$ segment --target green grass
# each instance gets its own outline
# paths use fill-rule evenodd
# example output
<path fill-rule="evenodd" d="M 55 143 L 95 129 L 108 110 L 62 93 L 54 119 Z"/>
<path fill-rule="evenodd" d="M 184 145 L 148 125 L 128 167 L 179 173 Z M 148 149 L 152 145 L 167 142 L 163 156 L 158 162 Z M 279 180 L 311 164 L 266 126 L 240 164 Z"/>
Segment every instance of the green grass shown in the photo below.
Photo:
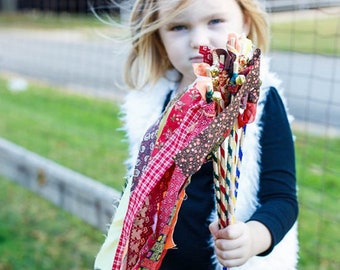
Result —
<path fill-rule="evenodd" d="M 113 102 L 79 96 L 59 91 L 47 86 L 32 84 L 26 92 L 13 93 L 6 89 L 6 80 L 0 78 L 0 136 L 5 137 L 27 148 L 114 187 L 120 189 L 125 169 L 122 163 L 126 155 L 126 144 L 122 143 L 123 134 L 115 129 L 121 125 L 118 119 L 118 108 Z M 25 264 L 25 269 L 90 269 L 95 255 L 103 239 L 101 232 L 97 231 L 28 191 L 0 178 L 0 202 L 2 206 L 0 212 L 0 270 L 21 269 Z M 300 207 L 299 224 L 300 254 L 300 269 L 307 270 L 318 269 L 339 269 L 340 235 L 338 231 L 340 217 L 338 206 L 340 185 L 339 179 L 340 149 L 340 138 L 323 138 L 297 132 L 296 149 Z"/>
<path fill-rule="evenodd" d="M 340 138 L 336 138 L 330 139 L 303 134 L 297 134 L 296 148 L 299 191 L 300 212 L 299 219 L 299 234 L 301 249 L 300 269 L 339 269 L 340 263 L 338 255 L 340 251 L 339 243 L 340 239 L 339 229 L 340 215 L 338 208 L 340 185 L 339 179 L 340 173 L 340 158 L 339 154 L 340 148 Z"/>
<path fill-rule="evenodd" d="M 340 48 L 339 50 L 340 38 L 339 34 L 340 20 L 336 16 L 325 19 L 300 20 L 298 22 L 294 20 L 287 22 L 276 23 L 272 24 L 272 50 L 289 51 L 294 51 L 299 52 L 332 55 L 340 56 Z"/>
<path fill-rule="evenodd" d="M 47 201 L 25 189 L 1 177 L 0 178 L 0 260 L 0 270 L 15 270 L 20 269 L 35 270 L 39 269 L 44 270 L 66 269 L 71 270 L 86 270 L 93 269 L 94 258 L 99 249 L 104 238 L 100 232 L 71 215 L 59 209 Z"/>
<path fill-rule="evenodd" d="M 61 13 L 63 14 L 57 14 L 49 12 L 21 12 L 19 13 L 0 13 L 0 27 L 13 27 L 27 29 L 77 29 L 87 27 L 102 27 L 105 25 L 97 19 L 92 13 L 79 15 L 75 14 Z"/>
<path fill-rule="evenodd" d="M 30 85 L 25 92 L 8 92 L 6 80 L 0 78 L 0 136 L 48 158 L 98 180 L 117 189 L 121 189 L 125 169 L 121 162 L 126 156 L 126 146 L 123 142 L 123 132 L 116 130 L 122 125 L 117 116 L 119 109 L 114 102 L 65 93 L 44 85 Z"/>

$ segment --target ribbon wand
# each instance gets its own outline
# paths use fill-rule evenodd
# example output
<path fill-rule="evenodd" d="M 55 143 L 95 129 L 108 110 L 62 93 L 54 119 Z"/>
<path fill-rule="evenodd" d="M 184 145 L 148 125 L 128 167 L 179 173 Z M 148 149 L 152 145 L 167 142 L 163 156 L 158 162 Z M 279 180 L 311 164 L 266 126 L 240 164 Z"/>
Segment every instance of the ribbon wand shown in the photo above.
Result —
<path fill-rule="evenodd" d="M 236 221 L 235 216 L 236 205 L 239 183 L 243 153 L 243 145 L 246 129 L 246 124 L 254 120 L 256 112 L 256 103 L 258 99 L 260 83 L 259 76 L 259 62 L 260 50 L 256 49 L 253 53 L 253 58 L 246 62 L 244 55 L 245 48 L 249 50 L 252 41 L 246 39 L 242 39 L 233 34 L 229 36 L 228 49 L 225 54 L 221 54 L 219 58 L 216 55 L 216 51 L 211 52 L 212 56 L 208 57 L 204 55 L 205 59 L 212 60 L 211 66 L 209 74 L 212 78 L 214 89 L 207 93 L 207 99 L 212 96 L 211 100 L 216 103 L 216 116 L 227 108 L 230 103 L 233 103 L 233 97 L 246 81 L 246 76 L 250 70 L 254 68 L 256 61 L 256 66 L 251 79 L 248 79 L 248 89 L 250 84 L 252 84 L 253 93 L 246 93 L 245 98 L 239 105 L 240 109 L 238 117 L 234 119 L 234 123 L 217 149 L 211 153 L 213 164 L 213 173 L 215 189 L 219 227 L 223 228 Z M 231 56 L 232 71 L 227 72 L 229 76 L 225 81 L 216 79 L 217 75 L 220 79 L 222 74 L 226 75 L 223 71 L 227 63 L 223 60 L 225 55 L 229 56 L 228 53 L 235 56 L 234 60 Z M 214 95 L 222 98 L 213 99 Z M 207 49 L 204 48 L 203 53 L 207 53 Z M 244 42 L 238 44 L 236 40 Z M 220 95 L 213 94 L 218 92 Z M 220 53 L 222 49 L 218 49 Z"/>

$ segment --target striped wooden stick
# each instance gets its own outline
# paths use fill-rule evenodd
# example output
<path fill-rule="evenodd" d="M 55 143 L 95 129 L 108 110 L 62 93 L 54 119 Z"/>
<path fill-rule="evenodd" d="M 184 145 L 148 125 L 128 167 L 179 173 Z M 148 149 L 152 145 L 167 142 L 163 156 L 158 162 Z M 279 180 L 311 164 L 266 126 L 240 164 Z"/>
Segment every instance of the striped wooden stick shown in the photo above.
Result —
<path fill-rule="evenodd" d="M 243 156 L 243 146 L 246 130 L 246 126 L 248 125 L 246 125 L 239 129 L 237 129 L 237 131 L 239 140 L 238 143 L 238 153 L 236 165 L 235 186 L 235 196 L 237 199 L 238 192 L 240 175 Z"/>
<path fill-rule="evenodd" d="M 227 168 L 227 179 L 226 181 L 229 188 L 228 189 L 228 220 L 227 225 L 232 224 L 235 222 L 235 218 L 234 213 L 236 207 L 235 188 L 236 157 L 237 141 L 237 136 L 235 126 L 234 126 L 231 131 L 228 141 L 228 147 Z"/>

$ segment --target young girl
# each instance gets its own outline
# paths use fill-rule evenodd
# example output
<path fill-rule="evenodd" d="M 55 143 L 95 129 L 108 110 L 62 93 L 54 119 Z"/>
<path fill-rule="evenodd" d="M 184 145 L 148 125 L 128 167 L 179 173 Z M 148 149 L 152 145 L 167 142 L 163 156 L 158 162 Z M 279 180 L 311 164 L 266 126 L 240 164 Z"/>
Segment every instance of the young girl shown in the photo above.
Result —
<path fill-rule="evenodd" d="M 157 234 L 158 239 L 143 238 L 143 234 L 149 232 L 152 236 L 158 229 L 157 224 L 161 222 L 161 214 L 146 219 L 150 213 L 166 211 L 168 205 L 162 201 L 155 205 L 152 200 L 161 196 L 165 193 L 161 183 L 156 183 L 148 198 L 144 196 L 150 183 L 133 182 L 132 178 L 137 179 L 144 170 L 138 166 L 150 157 L 150 149 L 146 149 L 144 143 L 151 140 L 165 128 L 166 123 L 157 121 L 162 114 L 169 114 L 168 107 L 186 93 L 194 93 L 196 76 L 193 71 L 192 63 L 202 62 L 202 56 L 197 52 L 202 45 L 212 48 L 226 48 L 226 41 L 229 33 L 246 34 L 264 54 L 268 47 L 269 33 L 266 15 L 260 8 L 256 0 L 216 0 L 212 1 L 196 0 L 136 0 L 131 16 L 132 46 L 127 63 L 125 78 L 128 86 L 139 91 L 132 91 L 127 97 L 123 107 L 125 127 L 130 144 L 130 157 L 127 163 L 129 169 L 127 185 L 105 241 L 96 259 L 95 269 L 148 269 L 177 270 L 200 269 L 204 270 L 220 269 L 224 266 L 236 269 L 296 269 L 298 247 L 296 225 L 298 210 L 296 191 L 295 166 L 293 141 L 285 106 L 282 101 L 279 81 L 269 71 L 264 57 L 261 61 L 261 79 L 262 83 L 255 122 L 248 125 L 243 148 L 243 158 L 236 210 L 236 223 L 220 229 L 216 220 L 216 206 L 213 182 L 213 166 L 211 161 L 207 161 L 190 178 L 174 196 L 182 199 L 175 209 L 163 229 L 168 229 L 167 240 L 162 239 L 163 234 Z M 160 170 L 173 160 L 171 156 L 153 165 Z M 146 258 L 152 258 L 152 254 L 161 254 L 152 260 L 158 261 L 157 266 L 147 267 Z M 198 101 L 208 116 L 209 107 L 202 101 Z M 153 248 L 145 250 L 146 246 L 145 241 L 153 241 Z M 176 167 L 169 167 L 170 172 L 176 174 Z M 158 174 L 148 177 L 151 182 Z M 180 140 L 174 140 L 171 144 L 176 144 Z M 174 190 L 165 186 L 170 193 Z M 134 215 L 141 219 L 131 217 L 133 211 Z M 137 235 L 128 235 L 133 231 Z"/>

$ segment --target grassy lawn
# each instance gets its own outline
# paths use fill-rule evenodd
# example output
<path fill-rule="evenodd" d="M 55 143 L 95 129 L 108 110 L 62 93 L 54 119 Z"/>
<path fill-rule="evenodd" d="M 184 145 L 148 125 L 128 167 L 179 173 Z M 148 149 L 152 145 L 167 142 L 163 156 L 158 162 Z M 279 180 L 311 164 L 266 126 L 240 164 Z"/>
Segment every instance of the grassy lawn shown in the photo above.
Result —
<path fill-rule="evenodd" d="M 299 234 L 301 254 L 300 263 L 300 269 L 339 269 L 340 263 L 338 255 L 340 248 L 339 244 L 340 240 L 339 228 L 340 216 L 338 208 L 340 185 L 339 179 L 340 171 L 339 165 L 340 161 L 339 150 L 340 152 L 340 138 L 329 139 L 303 134 L 297 134 L 296 145 L 297 173 L 298 177 L 300 210 L 299 219 Z"/>
<path fill-rule="evenodd" d="M 59 163 L 98 180 L 117 189 L 122 188 L 125 169 L 122 162 L 126 156 L 126 145 L 123 141 L 123 133 L 117 130 L 121 125 L 118 116 L 118 106 L 110 101 L 84 97 L 63 92 L 45 85 L 36 84 L 30 85 L 26 92 L 10 92 L 7 88 L 7 82 L 4 78 L 0 78 L 0 136 Z M 104 239 L 102 233 L 29 191 L 0 177 L 0 240 L 0 270 L 25 269 L 31 270 L 42 269 L 46 270 L 65 269 L 92 269 L 95 255 Z"/>
<path fill-rule="evenodd" d="M 6 80 L 0 78 L 0 136 L 8 139 L 55 161 L 116 188 L 120 189 L 123 181 L 124 169 L 122 163 L 126 155 L 126 144 L 122 143 L 123 133 L 116 130 L 121 124 L 118 118 L 118 108 L 113 102 L 79 96 L 62 92 L 47 86 L 31 84 L 27 91 L 14 93 L 6 90 Z M 3 206 L 0 211 L 0 252 L 5 255 L 0 257 L 0 270 L 21 269 L 24 264 L 26 269 L 90 269 L 95 255 L 103 239 L 101 232 L 97 231 L 28 191 L 0 178 L 0 201 Z M 336 180 L 340 174 L 338 166 L 339 162 L 340 139 L 321 138 L 299 133 L 296 140 L 297 168 L 299 183 L 300 212 L 299 221 L 299 234 L 301 250 L 300 269 L 338 269 L 340 263 L 338 259 L 340 237 L 338 230 L 340 216 L 336 206 L 339 199 L 340 182 Z"/>
<path fill-rule="evenodd" d="M 102 27 L 103 23 L 98 20 L 93 14 L 85 14 L 81 15 L 64 13 L 60 14 L 37 12 L 23 12 L 19 13 L 0 13 L 0 26 L 5 27 L 19 27 L 25 29 L 77 29 L 85 27 Z"/>
<path fill-rule="evenodd" d="M 123 182 L 123 176 L 125 169 L 121 161 L 126 157 L 126 145 L 123 141 L 123 133 L 117 129 L 122 125 L 117 116 L 119 109 L 117 105 L 110 101 L 68 94 L 43 85 L 30 85 L 27 91 L 21 92 L 11 92 L 7 90 L 7 81 L 0 78 L 0 136 L 61 164 L 96 179 L 117 189 L 121 189 Z"/>
<path fill-rule="evenodd" d="M 272 50 L 291 51 L 309 53 L 313 53 L 340 56 L 339 41 L 339 19 L 335 16 L 331 16 L 326 19 L 293 21 L 277 23 L 272 23 Z"/>
<path fill-rule="evenodd" d="M 39 269 L 44 270 L 66 269 L 71 270 L 86 270 L 93 269 L 94 257 L 104 239 L 101 233 L 97 230 L 81 221 L 77 218 L 56 207 L 47 201 L 41 198 L 20 186 L 19 186 L 0 177 L 0 255 L 0 270 L 15 270 L 20 269 L 35 270 Z"/>

